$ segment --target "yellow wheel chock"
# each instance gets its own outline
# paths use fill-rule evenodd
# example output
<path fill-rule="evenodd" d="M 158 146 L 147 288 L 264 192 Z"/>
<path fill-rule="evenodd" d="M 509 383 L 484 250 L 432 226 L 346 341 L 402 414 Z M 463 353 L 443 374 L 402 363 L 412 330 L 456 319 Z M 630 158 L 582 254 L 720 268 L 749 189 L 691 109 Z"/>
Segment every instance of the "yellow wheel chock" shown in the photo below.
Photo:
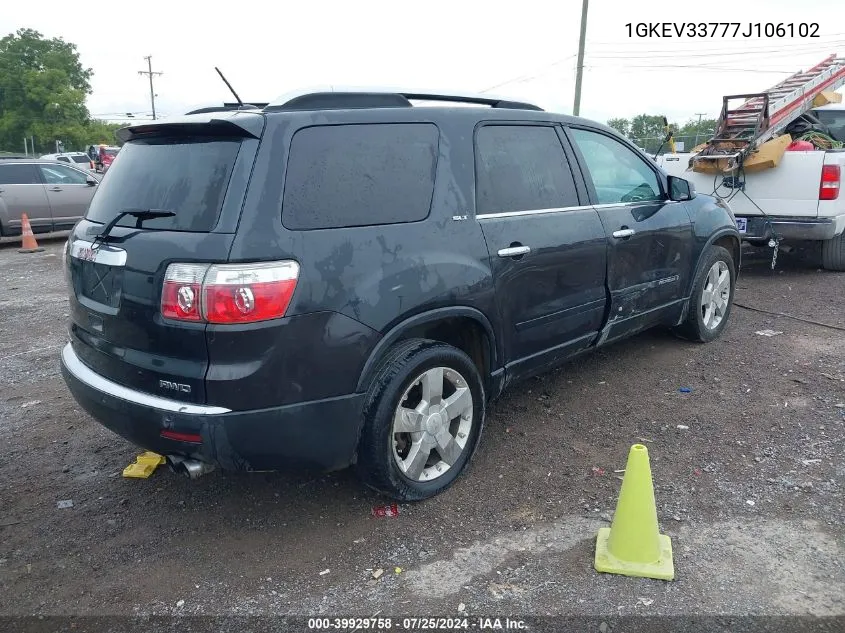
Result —
<path fill-rule="evenodd" d="M 123 477 L 128 478 L 149 478 L 158 466 L 164 464 L 166 460 L 164 456 L 148 451 L 136 457 L 134 463 L 128 465 L 123 471 Z"/>

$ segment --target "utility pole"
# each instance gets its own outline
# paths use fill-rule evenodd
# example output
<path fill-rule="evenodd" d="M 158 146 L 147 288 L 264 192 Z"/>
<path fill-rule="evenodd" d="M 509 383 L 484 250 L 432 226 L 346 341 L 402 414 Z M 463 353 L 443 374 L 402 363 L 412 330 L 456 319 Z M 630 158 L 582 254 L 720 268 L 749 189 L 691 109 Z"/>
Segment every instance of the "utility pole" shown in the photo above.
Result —
<path fill-rule="evenodd" d="M 152 119 L 156 120 L 155 100 L 155 96 L 153 84 L 153 78 L 155 74 L 159 76 L 163 74 L 162 72 L 153 72 L 151 64 L 151 55 L 143 57 L 148 63 L 148 70 L 144 71 L 138 71 L 138 75 L 147 75 L 149 79 L 150 89 L 150 94 L 152 114 Z"/>
<path fill-rule="evenodd" d="M 695 138 L 694 147 L 698 147 L 698 142 L 700 130 L 701 118 L 707 113 L 695 113 L 699 118 L 696 127 L 696 134 Z"/>
<path fill-rule="evenodd" d="M 579 45 L 577 65 L 575 91 L 573 111 L 573 116 L 578 116 L 580 111 L 580 105 L 582 78 L 587 18 L 589 0 L 583 0 L 582 8 Z"/>

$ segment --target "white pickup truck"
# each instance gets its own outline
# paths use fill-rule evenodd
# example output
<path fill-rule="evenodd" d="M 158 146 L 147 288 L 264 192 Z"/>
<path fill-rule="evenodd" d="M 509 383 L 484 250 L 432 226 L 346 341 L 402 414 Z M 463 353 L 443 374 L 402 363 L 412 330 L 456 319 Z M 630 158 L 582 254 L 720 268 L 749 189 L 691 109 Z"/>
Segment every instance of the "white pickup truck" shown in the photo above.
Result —
<path fill-rule="evenodd" d="M 689 180 L 698 192 L 717 195 L 728 201 L 736 217 L 738 229 L 748 242 L 762 244 L 773 238 L 787 242 L 801 240 L 822 241 L 822 266 L 828 270 L 845 271 L 845 192 L 840 193 L 845 172 L 845 150 L 786 152 L 776 168 L 740 175 L 717 175 L 694 172 L 688 168 L 691 154 L 665 154 L 657 158 L 658 165 L 671 175 Z M 829 127 L 833 135 L 840 140 L 845 140 L 845 104 L 830 104 L 811 110 L 813 114 Z"/>

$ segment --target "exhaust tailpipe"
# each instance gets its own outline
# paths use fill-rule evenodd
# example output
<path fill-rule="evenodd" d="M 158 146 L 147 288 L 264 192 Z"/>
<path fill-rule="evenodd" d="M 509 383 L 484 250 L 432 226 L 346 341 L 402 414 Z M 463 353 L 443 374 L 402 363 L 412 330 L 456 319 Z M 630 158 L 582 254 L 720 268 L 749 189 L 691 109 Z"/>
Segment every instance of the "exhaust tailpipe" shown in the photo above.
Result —
<path fill-rule="evenodd" d="M 186 476 L 191 479 L 196 479 L 206 474 L 211 472 L 215 469 L 214 465 L 194 459 L 185 458 L 180 456 L 167 456 L 170 468 L 175 472 Z"/>

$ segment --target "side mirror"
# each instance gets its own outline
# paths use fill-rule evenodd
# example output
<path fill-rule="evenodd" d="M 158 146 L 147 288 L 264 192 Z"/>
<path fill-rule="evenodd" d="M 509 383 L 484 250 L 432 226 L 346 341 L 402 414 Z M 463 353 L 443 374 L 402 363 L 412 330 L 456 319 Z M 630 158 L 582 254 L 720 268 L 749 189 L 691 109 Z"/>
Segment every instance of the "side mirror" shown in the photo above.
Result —
<path fill-rule="evenodd" d="M 86 182 L 88 186 L 95 186 L 100 183 L 97 179 L 90 175 L 86 177 Z"/>
<path fill-rule="evenodd" d="M 693 199 L 695 196 L 694 186 L 688 181 L 684 179 L 669 175 L 668 179 L 669 199 L 673 201 L 685 201 Z"/>

